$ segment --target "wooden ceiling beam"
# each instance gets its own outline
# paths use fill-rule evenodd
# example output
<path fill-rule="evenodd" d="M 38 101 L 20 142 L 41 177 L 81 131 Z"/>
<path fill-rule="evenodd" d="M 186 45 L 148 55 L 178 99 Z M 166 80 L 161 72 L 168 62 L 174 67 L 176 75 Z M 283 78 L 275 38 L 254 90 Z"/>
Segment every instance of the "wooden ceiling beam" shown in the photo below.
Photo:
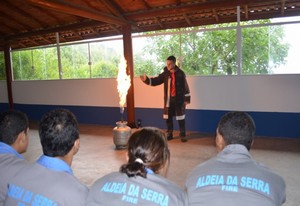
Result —
<path fill-rule="evenodd" d="M 192 25 L 191 21 L 187 15 L 188 14 L 183 14 L 185 20 L 188 24 L 190 27 Z"/>
<path fill-rule="evenodd" d="M 244 10 L 245 8 L 245 19 L 248 20 L 249 18 L 249 12 L 248 5 L 245 5 Z"/>
<path fill-rule="evenodd" d="M 40 10 L 39 11 L 45 14 L 51 18 L 55 20 L 54 21 L 58 24 L 61 24 L 62 23 L 59 18 L 48 10 L 44 8 L 38 7 L 35 8 Z"/>
<path fill-rule="evenodd" d="M 177 6 L 181 4 L 181 0 L 176 0 L 176 4 Z"/>
<path fill-rule="evenodd" d="M 45 8 L 50 9 L 66 14 L 68 14 L 82 17 L 110 24 L 123 25 L 129 24 L 128 22 L 121 18 L 112 15 L 107 13 L 102 12 L 89 8 L 85 7 L 72 3 L 61 0 L 23 0 L 25 1 L 32 4 Z"/>
<path fill-rule="evenodd" d="M 215 9 L 212 9 L 214 15 L 217 23 L 219 22 L 219 18 L 217 13 Z"/>
<path fill-rule="evenodd" d="M 18 7 L 11 3 L 7 1 L 6 4 L 10 6 L 11 7 L 13 7 L 16 12 L 27 18 L 32 20 L 37 24 L 38 24 L 39 27 L 43 28 L 43 25 L 45 25 L 45 23 L 41 21 L 41 20 L 34 17 L 35 16 L 31 14 L 25 10 L 22 10 L 24 9 Z"/>
<path fill-rule="evenodd" d="M 285 7 L 285 0 L 281 0 L 281 15 L 284 15 Z"/>
<path fill-rule="evenodd" d="M 151 7 L 145 0 L 141 0 L 141 1 L 146 8 L 147 9 L 151 9 Z"/>
<path fill-rule="evenodd" d="M 59 32 L 76 30 L 77 29 L 81 29 L 87 27 L 92 27 L 101 25 L 102 23 L 95 21 L 91 21 L 87 22 L 82 22 L 64 26 L 53 28 L 41 30 L 28 32 L 23 33 L 14 35 L 10 35 L 9 37 L 4 37 L 5 40 L 13 40 L 22 38 L 26 38 L 34 36 L 42 35 Z"/>
<path fill-rule="evenodd" d="M 3 22 L 1 26 L 0 30 L 6 30 L 8 29 L 10 33 L 14 33 L 17 32 L 16 28 L 12 27 L 13 26 L 17 24 L 18 26 L 18 24 L 22 26 L 25 30 L 26 28 L 26 27 L 18 22 L 17 22 L 13 19 L 11 19 L 8 23 L 7 18 L 8 17 L 2 16 L 0 13 L 0 21 Z"/>
<path fill-rule="evenodd" d="M 128 20 L 132 20 L 146 18 L 150 18 L 154 16 L 163 16 L 167 14 L 168 15 L 175 15 L 187 13 L 198 12 L 202 10 L 211 10 L 212 8 L 216 9 L 219 8 L 234 7 L 247 5 L 250 1 L 251 4 L 260 3 L 261 3 L 261 0 L 238 0 L 234 1 L 230 0 L 221 0 L 219 1 L 209 2 L 190 4 L 181 4 L 178 6 L 171 7 L 159 9 L 144 10 L 142 11 L 132 13 L 128 13 L 123 16 Z"/>
<path fill-rule="evenodd" d="M 122 14 L 123 11 L 119 8 L 110 0 L 101 0 L 102 4 L 104 4 L 114 15 L 119 17 L 125 21 L 126 21 L 126 20 Z M 97 1 L 98 3 L 98 0 Z"/>
<path fill-rule="evenodd" d="M 164 27 L 159 18 L 157 17 L 155 17 L 155 19 L 159 26 L 163 29 Z"/>
<path fill-rule="evenodd" d="M 111 25 L 110 26 L 111 28 L 119 34 L 122 34 L 122 31 L 117 28 L 115 27 L 117 26 Z"/>
<path fill-rule="evenodd" d="M 14 28 L 15 30 L 17 25 L 18 28 L 18 25 L 22 27 L 23 30 L 28 30 L 34 28 L 27 23 L 25 24 L 22 22 L 21 22 L 10 13 L 4 13 L 7 11 L 2 12 L 0 14 L 0 18 L 6 19 L 3 22 L 5 23 L 6 22 L 11 25 L 15 27 Z M 7 20 L 8 18 L 9 20 L 9 21 Z M 10 27 L 12 28 L 14 27 Z"/>
<path fill-rule="evenodd" d="M 47 38 L 40 36 L 41 39 L 49 44 L 53 43 L 47 39 Z"/>

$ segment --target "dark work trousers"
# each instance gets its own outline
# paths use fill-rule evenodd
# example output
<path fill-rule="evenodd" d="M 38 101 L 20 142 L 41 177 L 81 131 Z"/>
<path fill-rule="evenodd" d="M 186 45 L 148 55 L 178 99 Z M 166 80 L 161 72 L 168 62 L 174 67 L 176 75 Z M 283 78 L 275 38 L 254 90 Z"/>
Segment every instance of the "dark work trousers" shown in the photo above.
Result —
<path fill-rule="evenodd" d="M 175 97 L 171 97 L 170 100 L 170 102 L 168 110 L 168 119 L 166 121 L 167 126 L 167 130 L 168 136 L 172 136 L 173 132 L 173 116 L 176 116 L 176 110 L 175 112 L 176 106 L 175 108 L 176 102 L 176 101 Z M 181 120 L 178 120 L 179 127 L 180 133 L 180 137 L 184 137 L 186 136 L 185 127 L 185 119 Z"/>

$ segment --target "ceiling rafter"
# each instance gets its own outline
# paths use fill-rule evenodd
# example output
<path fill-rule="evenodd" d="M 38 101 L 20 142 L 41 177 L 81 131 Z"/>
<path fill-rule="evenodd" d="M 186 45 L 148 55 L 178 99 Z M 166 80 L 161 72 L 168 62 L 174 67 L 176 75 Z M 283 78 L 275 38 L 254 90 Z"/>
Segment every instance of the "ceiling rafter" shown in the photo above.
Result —
<path fill-rule="evenodd" d="M 12 15 L 14 14 L 6 13 L 4 12 L 6 11 L 0 13 L 0 14 L 3 19 L 5 19 L 9 18 L 9 22 L 8 22 L 6 21 L 2 22 L 5 24 L 7 22 L 7 26 L 8 24 L 16 26 L 20 26 L 24 29 L 23 30 L 33 29 L 34 28 L 29 25 L 30 24 L 25 24 L 22 22 L 18 21 L 18 19 L 13 16 Z M 16 28 L 15 27 L 11 27 L 11 26 L 9 27 L 14 29 L 12 30 L 16 30 Z"/>
<path fill-rule="evenodd" d="M 50 44 L 52 43 L 52 41 L 45 37 L 41 37 L 43 40 Z"/>
<path fill-rule="evenodd" d="M 147 10 L 151 9 L 151 7 L 145 0 L 141 0 L 142 4 L 143 2 L 144 8 L 145 6 Z"/>
<path fill-rule="evenodd" d="M 3 22 L 1 26 L 1 29 L 0 30 L 2 30 L 4 26 L 5 27 L 7 28 L 11 31 L 8 32 L 13 33 L 17 32 L 16 28 L 15 28 L 11 26 L 15 24 L 20 25 L 24 28 L 26 28 L 26 27 L 20 24 L 13 19 L 12 18 L 10 22 L 5 21 L 1 21 Z M 4 19 L 6 18 L 2 16 L 0 12 L 0 20 Z"/>
<path fill-rule="evenodd" d="M 250 1 L 242 0 L 233 1 L 231 0 L 222 0 L 218 1 L 201 3 L 187 4 L 182 4 L 176 7 L 176 6 L 164 8 L 154 9 L 149 10 L 145 11 L 134 12 L 125 14 L 125 17 L 129 20 L 131 20 L 143 18 L 149 18 L 154 16 L 171 15 L 181 14 L 194 12 L 198 12 L 202 10 L 208 10 L 214 8 L 219 8 L 234 7 L 245 4 L 245 2 L 249 2 Z M 257 2 L 261 3 L 261 0 L 253 0 L 252 3 L 256 3 Z"/>
<path fill-rule="evenodd" d="M 24 41 L 28 41 L 32 43 L 36 46 L 40 45 L 34 40 L 32 39 L 27 39 Z"/>
<path fill-rule="evenodd" d="M 157 17 L 155 17 L 155 18 L 156 21 L 163 30 L 164 27 L 159 18 Z"/>
<path fill-rule="evenodd" d="M 101 25 L 101 23 L 96 21 L 91 21 L 87 22 L 81 22 L 63 26 L 54 28 L 51 28 L 43 30 L 34 31 L 22 33 L 21 34 L 11 35 L 8 37 L 3 37 L 7 40 L 13 40 L 27 37 L 43 35 L 51 33 L 74 30 L 86 27 L 90 27 L 97 26 Z"/>
<path fill-rule="evenodd" d="M 249 18 L 249 14 L 248 5 L 246 5 L 244 6 L 245 14 L 245 19 L 248 20 Z"/>
<path fill-rule="evenodd" d="M 52 9 L 60 12 L 69 14 L 74 15 L 74 14 L 81 17 L 91 19 L 98 21 L 107 23 L 121 25 L 125 25 L 129 23 L 123 20 L 125 19 L 123 19 L 119 18 L 107 13 L 102 12 L 89 8 L 77 5 L 77 4 L 72 3 L 60 0 L 23 0 L 30 3 L 43 7 L 50 9 Z"/>
<path fill-rule="evenodd" d="M 122 14 L 123 12 L 120 8 L 116 7 L 118 6 L 114 4 L 113 1 L 109 0 L 100 0 L 114 15 L 119 17 L 125 21 L 127 21 Z M 99 2 L 99 0 L 96 1 Z"/>
<path fill-rule="evenodd" d="M 43 13 L 49 17 L 53 19 L 54 19 L 57 24 L 61 24 L 62 23 L 59 18 L 55 15 L 54 15 L 50 12 L 48 12 L 50 11 L 44 8 L 33 5 L 33 7 L 40 11 L 42 13 Z"/>
<path fill-rule="evenodd" d="M 121 32 L 116 26 L 112 25 L 110 25 L 111 28 L 119 34 L 121 34 Z"/>
<path fill-rule="evenodd" d="M 181 0 L 176 0 L 176 4 L 177 6 L 181 4 Z"/>
<path fill-rule="evenodd" d="M 213 14 L 215 17 L 216 22 L 218 23 L 219 22 L 219 18 L 217 13 L 216 10 L 217 9 L 212 9 L 213 13 Z"/>
<path fill-rule="evenodd" d="M 43 26 L 45 23 L 36 18 L 32 15 L 24 10 L 14 5 L 11 4 L 13 3 L 7 2 L 6 3 L 6 4 L 11 6 L 14 7 L 15 7 L 16 12 L 17 12 L 23 16 L 29 19 L 31 19 L 37 23 L 40 27 L 44 27 Z"/>
<path fill-rule="evenodd" d="M 281 0 L 281 15 L 284 15 L 285 7 L 285 0 Z"/>
<path fill-rule="evenodd" d="M 190 18 L 186 15 L 188 14 L 183 14 L 183 16 L 185 20 L 188 24 L 190 27 L 192 24 Z"/>

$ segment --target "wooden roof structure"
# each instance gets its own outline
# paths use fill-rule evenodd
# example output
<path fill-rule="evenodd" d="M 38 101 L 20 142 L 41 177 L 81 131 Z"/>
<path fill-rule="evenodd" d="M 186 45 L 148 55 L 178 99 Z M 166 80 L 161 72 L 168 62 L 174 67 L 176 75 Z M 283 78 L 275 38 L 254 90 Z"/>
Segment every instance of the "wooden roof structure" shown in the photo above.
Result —
<path fill-rule="evenodd" d="M 132 33 L 197 26 L 221 23 L 235 22 L 237 19 L 237 6 L 240 6 L 241 16 L 241 21 L 250 20 L 300 15 L 300 0 L 195 0 L 0 0 L 0 51 L 3 51 L 5 46 L 9 45 L 13 49 L 25 48 L 53 44 L 57 42 L 55 33 L 59 32 L 59 42 L 69 42 L 118 35 L 122 35 L 122 27 L 130 25 Z"/>

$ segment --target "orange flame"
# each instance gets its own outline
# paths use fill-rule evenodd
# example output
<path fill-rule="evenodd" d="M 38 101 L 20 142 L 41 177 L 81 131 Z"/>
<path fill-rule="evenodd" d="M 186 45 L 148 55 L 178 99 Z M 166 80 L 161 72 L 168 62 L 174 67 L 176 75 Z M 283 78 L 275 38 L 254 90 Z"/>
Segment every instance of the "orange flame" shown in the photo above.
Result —
<path fill-rule="evenodd" d="M 123 59 L 122 57 L 118 66 L 118 74 L 117 79 L 118 85 L 117 87 L 119 95 L 120 101 L 119 100 L 120 110 L 123 115 L 125 105 L 126 103 L 126 98 L 128 90 L 131 84 L 130 79 L 130 75 L 128 75 L 126 74 L 126 70 L 127 64 L 125 59 L 123 56 Z"/>

